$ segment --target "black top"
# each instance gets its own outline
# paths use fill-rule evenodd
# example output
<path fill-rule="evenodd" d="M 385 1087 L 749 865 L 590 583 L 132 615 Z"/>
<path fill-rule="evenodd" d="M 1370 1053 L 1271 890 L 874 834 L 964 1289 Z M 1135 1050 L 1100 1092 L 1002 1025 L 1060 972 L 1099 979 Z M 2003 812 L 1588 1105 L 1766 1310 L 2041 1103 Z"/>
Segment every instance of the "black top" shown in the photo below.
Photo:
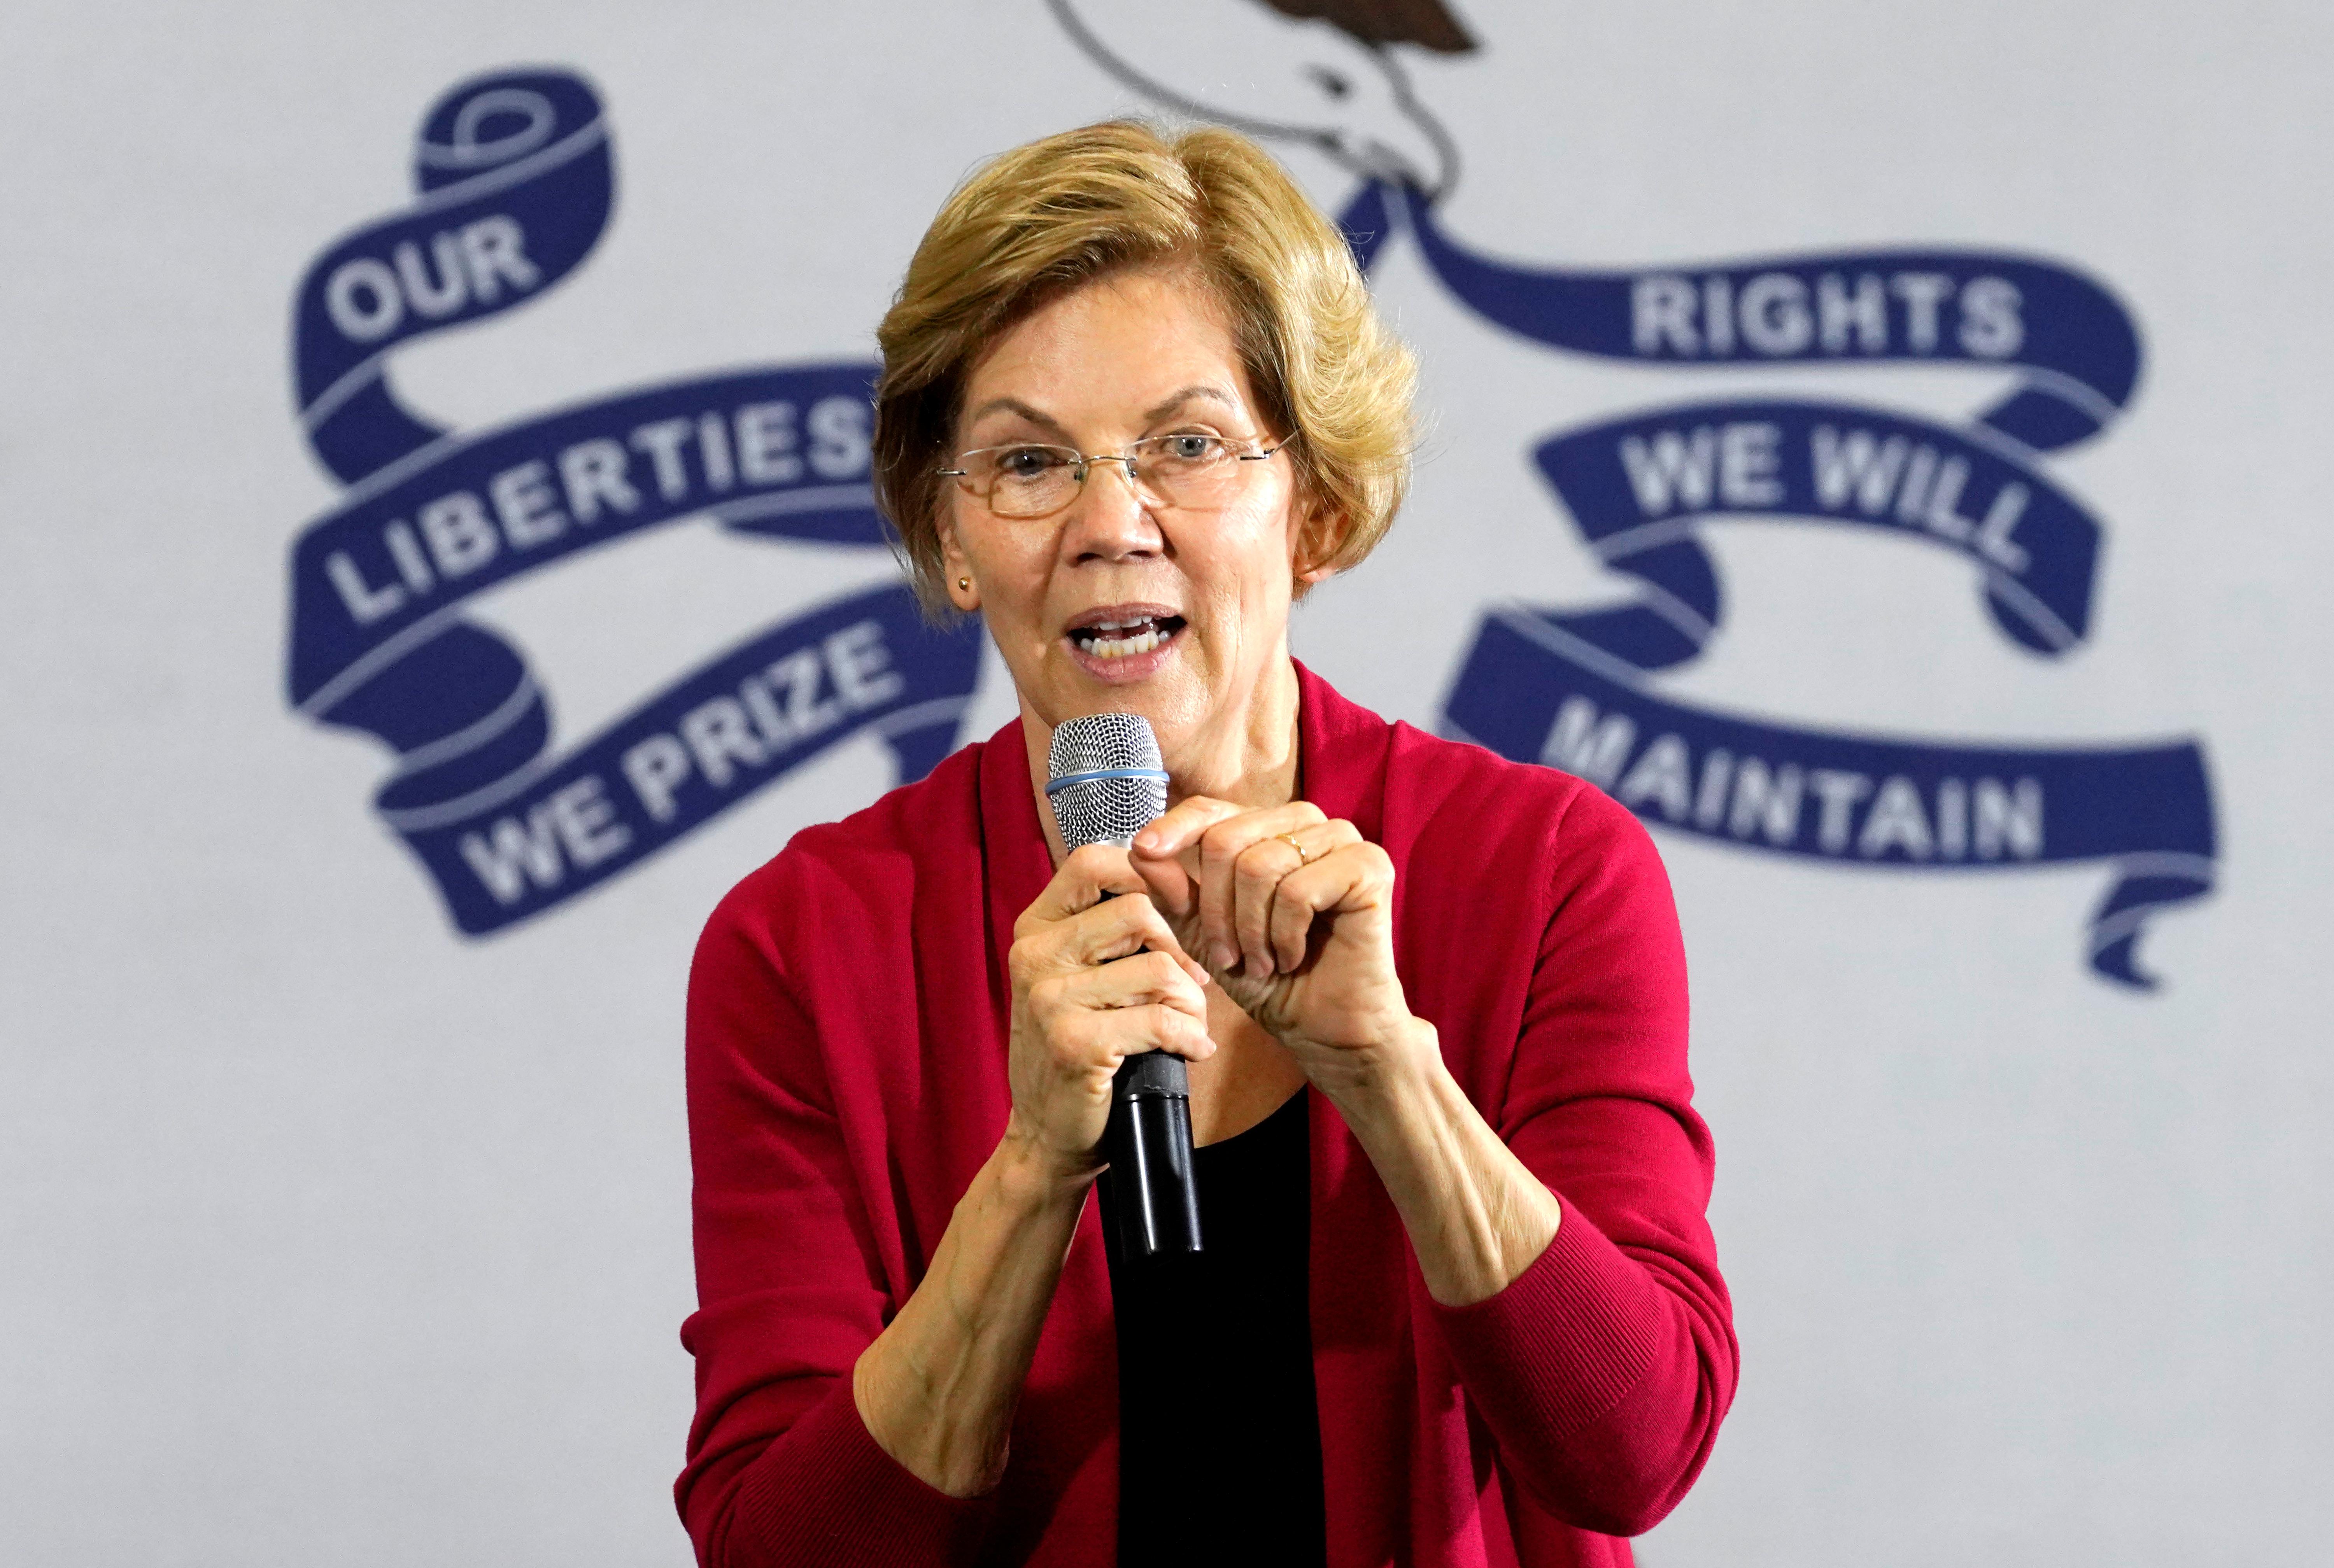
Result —
<path fill-rule="evenodd" d="M 1240 1134 L 1194 1151 L 1203 1252 L 1133 1260 L 1123 1255 L 1114 1225 L 1104 1225 L 1116 1316 L 1121 1416 L 1119 1568 L 1255 1562 L 1309 1568 L 1326 1564 L 1322 1463 L 1308 1318 L 1309 1159 L 1307 1091 L 1302 1089 L 1264 1121 Z"/>

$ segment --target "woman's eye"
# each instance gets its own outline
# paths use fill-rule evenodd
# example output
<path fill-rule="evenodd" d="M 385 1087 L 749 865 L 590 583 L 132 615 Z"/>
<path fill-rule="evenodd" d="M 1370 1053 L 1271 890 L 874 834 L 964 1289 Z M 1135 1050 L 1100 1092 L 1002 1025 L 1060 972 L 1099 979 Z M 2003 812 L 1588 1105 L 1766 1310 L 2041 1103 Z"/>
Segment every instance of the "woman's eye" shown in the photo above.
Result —
<path fill-rule="evenodd" d="M 1164 456 L 1181 461 L 1200 461 L 1212 456 L 1219 443 L 1219 438 L 1197 434 L 1178 434 L 1162 438 L 1162 449 Z"/>
<path fill-rule="evenodd" d="M 998 472 L 1003 476 L 1018 478 L 1032 477 L 1059 465 L 1061 460 L 1057 455 L 1043 447 L 1013 448 L 998 454 L 993 459 Z"/>

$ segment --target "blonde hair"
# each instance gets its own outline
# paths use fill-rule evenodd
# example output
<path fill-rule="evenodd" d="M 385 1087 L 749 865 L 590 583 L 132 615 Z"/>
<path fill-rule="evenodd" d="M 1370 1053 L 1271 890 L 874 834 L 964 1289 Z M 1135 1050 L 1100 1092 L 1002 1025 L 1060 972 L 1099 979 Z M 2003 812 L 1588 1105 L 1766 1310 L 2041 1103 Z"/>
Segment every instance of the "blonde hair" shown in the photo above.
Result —
<path fill-rule="evenodd" d="M 970 368 L 1000 333 L 1063 293 L 1122 269 L 1188 261 L 1226 306 L 1241 363 L 1273 435 L 1294 436 L 1287 447 L 1307 519 L 1297 558 L 1307 568 L 1345 570 L 1362 562 L 1386 532 L 1407 488 L 1414 366 L 1408 350 L 1380 322 L 1345 240 L 1263 149 L 1232 130 L 1205 125 L 1168 136 L 1140 121 L 1114 120 L 1049 137 L 997 157 L 960 186 L 932 221 L 877 332 L 882 364 L 875 404 L 873 463 L 876 501 L 896 529 L 918 595 L 935 616 L 950 614 L 939 529 L 946 467 Z"/>

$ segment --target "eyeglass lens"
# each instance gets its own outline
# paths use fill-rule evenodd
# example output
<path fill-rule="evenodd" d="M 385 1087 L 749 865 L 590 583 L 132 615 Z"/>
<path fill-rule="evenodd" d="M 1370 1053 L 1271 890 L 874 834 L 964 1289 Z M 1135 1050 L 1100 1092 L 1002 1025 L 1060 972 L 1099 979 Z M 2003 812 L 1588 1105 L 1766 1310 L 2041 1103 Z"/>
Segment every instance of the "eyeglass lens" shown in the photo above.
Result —
<path fill-rule="evenodd" d="M 1123 466 L 1118 457 L 1085 457 L 1071 447 L 1021 444 L 961 454 L 960 484 L 1001 518 L 1034 518 L 1057 512 L 1073 503 L 1082 482 L 1081 470 Z M 1218 436 L 1178 435 L 1140 440 L 1124 455 L 1132 481 L 1162 505 L 1188 509 L 1203 509 L 1221 505 L 1231 497 L 1243 480 L 1241 448 Z"/>

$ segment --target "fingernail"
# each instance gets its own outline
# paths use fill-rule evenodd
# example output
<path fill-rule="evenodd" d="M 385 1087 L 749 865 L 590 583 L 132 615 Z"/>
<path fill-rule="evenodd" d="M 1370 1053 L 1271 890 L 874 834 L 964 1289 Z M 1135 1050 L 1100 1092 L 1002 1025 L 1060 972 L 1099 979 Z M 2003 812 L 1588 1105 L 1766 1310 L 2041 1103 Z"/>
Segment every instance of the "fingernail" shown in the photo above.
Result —
<path fill-rule="evenodd" d="M 1230 943 L 1219 941 L 1210 948 L 1210 959 L 1213 966 L 1219 971 L 1229 972 L 1236 967 L 1239 955 Z"/>

